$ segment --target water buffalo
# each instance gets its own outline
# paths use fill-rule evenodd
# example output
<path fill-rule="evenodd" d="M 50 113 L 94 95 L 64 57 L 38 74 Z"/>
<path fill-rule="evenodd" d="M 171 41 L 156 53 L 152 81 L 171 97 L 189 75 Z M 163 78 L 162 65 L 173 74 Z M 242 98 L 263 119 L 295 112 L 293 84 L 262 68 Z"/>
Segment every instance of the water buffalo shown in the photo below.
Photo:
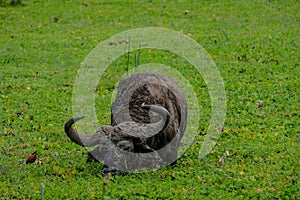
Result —
<path fill-rule="evenodd" d="M 84 117 L 80 117 L 69 119 L 65 124 L 65 131 L 72 141 L 82 146 L 93 146 L 98 145 L 93 151 L 89 152 L 88 161 L 103 161 L 104 165 L 103 172 L 120 171 L 128 171 L 146 169 L 158 169 L 164 166 L 175 163 L 177 158 L 179 144 L 185 131 L 187 116 L 187 105 L 184 96 L 175 81 L 168 77 L 160 74 L 147 72 L 149 73 L 136 73 L 123 78 L 119 83 L 116 98 L 111 107 L 111 125 L 102 126 L 95 134 L 79 134 L 71 125 Z"/>

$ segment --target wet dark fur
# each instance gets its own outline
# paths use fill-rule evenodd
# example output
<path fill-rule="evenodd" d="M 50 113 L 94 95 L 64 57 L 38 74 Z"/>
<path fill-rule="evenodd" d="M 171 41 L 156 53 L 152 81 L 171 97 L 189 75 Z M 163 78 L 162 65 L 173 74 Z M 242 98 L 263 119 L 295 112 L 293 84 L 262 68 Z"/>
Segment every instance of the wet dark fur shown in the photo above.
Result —
<path fill-rule="evenodd" d="M 171 116 L 170 122 L 166 129 L 156 135 L 146 139 L 145 144 L 152 150 L 156 151 L 165 163 L 170 164 L 175 162 L 178 154 L 178 148 L 180 141 L 183 136 L 185 129 L 187 114 L 187 105 L 184 97 L 176 83 L 171 79 L 162 75 L 151 73 L 139 73 L 123 78 L 119 83 L 117 96 L 115 101 L 111 107 L 111 125 L 114 126 L 119 123 L 132 120 L 136 122 L 145 123 L 150 123 L 150 119 L 149 111 L 142 109 L 140 105 L 144 102 L 148 104 L 157 105 L 164 107 L 170 112 Z M 89 154 L 87 161 L 97 160 L 103 154 L 104 156 L 106 150 L 99 146 Z M 138 140 L 134 142 L 134 152 L 146 152 L 148 151 L 142 143 Z M 129 105 L 129 115 L 125 113 L 128 103 Z M 155 115 L 151 119 L 159 120 L 159 116 Z M 95 160 L 94 153 L 98 153 L 99 157 Z M 171 142 L 172 142 L 167 148 L 163 148 Z M 141 87 L 135 88 L 137 84 Z"/>

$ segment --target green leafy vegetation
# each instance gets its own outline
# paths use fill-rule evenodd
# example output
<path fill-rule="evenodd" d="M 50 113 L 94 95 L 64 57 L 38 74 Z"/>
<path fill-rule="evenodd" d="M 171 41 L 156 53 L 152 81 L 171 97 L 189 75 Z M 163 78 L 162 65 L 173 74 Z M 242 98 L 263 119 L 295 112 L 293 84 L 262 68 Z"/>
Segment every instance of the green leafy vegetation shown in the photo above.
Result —
<path fill-rule="evenodd" d="M 299 4 L 298 0 L 212 1 L 168 1 L 149 0 L 135 1 L 78 1 L 64 1 L 60 0 L 46 1 L 0 1 L 0 103 L 1 107 L 0 124 L 0 199 L 207 199 L 299 199 L 299 155 L 300 113 L 299 98 L 300 94 L 299 39 Z M 98 43 L 113 35 L 129 29 L 149 26 L 167 28 L 180 31 L 194 39 L 205 48 L 216 64 L 224 81 L 227 98 L 227 114 L 223 132 L 212 152 L 202 160 L 198 160 L 198 154 L 207 130 L 210 116 L 210 97 L 204 81 L 189 64 L 177 55 L 157 50 L 141 50 L 141 63 L 157 62 L 172 66 L 182 73 L 192 86 L 197 94 L 201 115 L 198 133 L 193 143 L 178 161 L 176 167 L 167 167 L 157 171 L 103 177 L 100 173 L 103 163 L 86 163 L 87 150 L 72 143 L 63 131 L 63 123 L 72 116 L 72 91 L 79 65 Z M 126 73 L 127 57 L 125 55 L 114 62 L 99 81 L 96 97 L 97 112 L 99 124 L 109 124 L 111 96 L 119 77 Z M 27 165 L 23 164 L 30 153 L 38 151 L 38 158 L 35 163 Z M 131 52 L 129 68 L 135 68 L 134 57 L 138 52 Z"/>

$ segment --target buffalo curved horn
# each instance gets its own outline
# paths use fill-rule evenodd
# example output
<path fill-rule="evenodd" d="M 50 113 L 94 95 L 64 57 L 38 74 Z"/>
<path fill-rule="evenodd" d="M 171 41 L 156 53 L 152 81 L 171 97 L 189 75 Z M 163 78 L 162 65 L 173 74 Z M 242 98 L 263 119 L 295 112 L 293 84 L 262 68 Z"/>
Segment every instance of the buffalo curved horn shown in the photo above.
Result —
<path fill-rule="evenodd" d="M 84 116 L 79 116 L 81 117 L 72 118 L 67 121 L 64 126 L 64 129 L 66 133 L 72 141 L 81 146 L 87 147 L 90 146 L 98 145 L 101 139 L 101 130 L 98 131 L 94 134 L 80 134 L 74 129 L 73 129 L 72 125 L 77 121 L 84 118 Z"/>
<path fill-rule="evenodd" d="M 170 114 L 168 110 L 163 107 L 155 105 L 147 105 L 144 103 L 140 106 L 144 109 L 152 111 L 157 113 L 161 115 L 162 119 L 159 121 L 155 123 L 147 124 L 139 123 L 131 121 L 129 122 L 123 122 L 117 125 L 117 128 L 121 129 L 122 134 L 124 134 L 124 137 L 131 138 L 147 138 L 151 137 L 164 130 L 168 125 L 170 121 Z"/>

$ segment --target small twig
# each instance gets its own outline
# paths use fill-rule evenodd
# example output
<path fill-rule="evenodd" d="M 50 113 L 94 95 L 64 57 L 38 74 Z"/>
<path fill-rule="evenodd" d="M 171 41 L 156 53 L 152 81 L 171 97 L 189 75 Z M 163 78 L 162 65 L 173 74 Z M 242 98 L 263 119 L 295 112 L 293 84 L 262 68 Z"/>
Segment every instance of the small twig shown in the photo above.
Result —
<path fill-rule="evenodd" d="M 224 18 L 223 19 L 223 27 L 222 32 L 224 35 L 226 39 L 226 41 L 229 41 L 229 38 L 227 30 L 226 25 Z"/>
<path fill-rule="evenodd" d="M 134 58 L 134 66 L 135 68 L 139 66 L 140 64 L 140 57 L 141 51 L 140 53 L 141 47 L 141 43 L 140 41 L 137 55 L 135 53 Z"/>
<path fill-rule="evenodd" d="M 140 52 L 141 48 L 141 41 L 139 44 L 138 54 L 137 59 L 137 66 L 141 65 L 140 64 L 140 60 L 141 50 Z"/>
<path fill-rule="evenodd" d="M 105 190 L 106 186 L 108 183 L 106 179 L 104 179 L 103 182 L 103 186 L 102 199 L 105 199 L 105 193 L 106 191 Z"/>
<path fill-rule="evenodd" d="M 127 59 L 127 64 L 126 71 L 128 76 L 129 67 L 129 63 L 130 65 L 129 61 L 130 63 L 130 41 L 131 43 L 130 39 L 130 35 L 129 38 L 128 46 Z"/>
<path fill-rule="evenodd" d="M 45 185 L 41 184 L 41 189 L 40 187 L 41 191 L 41 200 L 45 199 L 44 198 L 44 186 Z"/>

